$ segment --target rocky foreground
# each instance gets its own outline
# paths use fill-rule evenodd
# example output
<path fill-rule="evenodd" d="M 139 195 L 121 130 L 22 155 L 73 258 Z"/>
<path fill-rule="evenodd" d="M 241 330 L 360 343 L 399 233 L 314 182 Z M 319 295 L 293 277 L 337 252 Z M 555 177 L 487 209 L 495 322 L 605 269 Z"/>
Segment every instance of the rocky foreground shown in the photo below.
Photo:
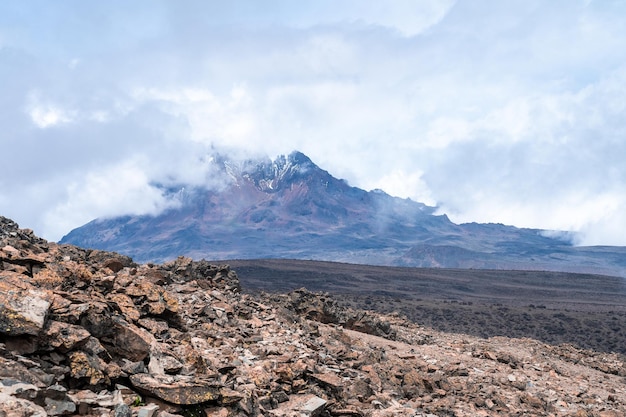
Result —
<path fill-rule="evenodd" d="M 529 339 L 481 339 L 463 335 L 440 333 L 408 322 L 397 315 L 386 316 L 339 307 L 329 296 L 301 290 L 286 294 L 254 297 L 240 293 L 239 280 L 230 268 L 184 258 L 160 265 L 136 265 L 131 259 L 117 254 L 49 243 L 0 216 L 0 416 L 90 415 L 123 417 L 186 416 L 538 416 L 609 417 L 626 415 L 626 368 L 623 356 L 579 350 L 571 346 L 551 346 Z"/>

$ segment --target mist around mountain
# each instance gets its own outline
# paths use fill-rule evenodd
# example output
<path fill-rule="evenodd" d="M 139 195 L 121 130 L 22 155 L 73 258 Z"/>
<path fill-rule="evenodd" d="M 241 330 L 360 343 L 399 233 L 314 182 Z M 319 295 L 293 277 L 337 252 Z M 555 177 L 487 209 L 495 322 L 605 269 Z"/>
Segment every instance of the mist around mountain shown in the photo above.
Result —
<path fill-rule="evenodd" d="M 380 190 L 367 191 L 354 187 L 325 171 L 299 151 L 274 159 L 236 161 L 217 155 L 207 162 L 214 165 L 215 177 L 207 179 L 206 186 L 179 184 L 162 187 L 164 193 L 177 204 L 158 215 L 126 216 L 95 220 L 70 232 L 60 241 L 84 247 L 120 252 L 142 262 L 162 262 L 183 255 L 198 259 L 235 259 L 280 258 L 335 261 L 362 264 L 400 266 L 492 269 L 543 270 L 595 273 L 626 276 L 626 247 L 574 247 L 567 234 L 495 224 L 454 224 L 446 215 L 438 214 L 436 208 L 408 199 L 393 197 Z"/>

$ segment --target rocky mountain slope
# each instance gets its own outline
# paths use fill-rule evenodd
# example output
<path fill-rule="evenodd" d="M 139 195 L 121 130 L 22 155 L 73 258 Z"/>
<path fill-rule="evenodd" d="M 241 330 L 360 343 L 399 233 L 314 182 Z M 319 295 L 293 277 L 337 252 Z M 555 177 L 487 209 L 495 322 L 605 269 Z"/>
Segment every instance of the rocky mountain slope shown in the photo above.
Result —
<path fill-rule="evenodd" d="M 198 259 L 235 259 L 278 258 L 309 259 L 380 265 L 490 269 L 543 270 L 597 273 L 626 277 L 626 247 L 574 247 L 567 241 L 549 236 L 542 230 L 522 229 L 496 224 L 454 224 L 444 215 L 437 215 L 434 208 L 406 199 L 394 198 L 381 191 L 364 191 L 334 177 L 316 165 L 302 153 L 295 152 L 288 156 L 270 160 L 235 162 L 218 156 L 212 160 L 214 177 L 206 181 L 220 186 L 190 187 L 184 184 L 163 189 L 178 206 L 155 216 L 130 216 L 95 220 L 70 232 L 61 242 L 92 248 L 120 252 L 143 262 L 162 262 L 183 255 Z"/>
<path fill-rule="evenodd" d="M 0 216 L 0 415 L 15 416 L 65 415 L 163 417 L 176 415 L 193 416 L 538 416 L 614 417 L 626 414 L 626 368 L 623 356 L 577 349 L 567 345 L 551 346 L 529 339 L 479 338 L 458 334 L 441 333 L 408 322 L 397 315 L 381 315 L 341 307 L 327 295 L 311 293 L 303 289 L 286 294 L 241 295 L 239 279 L 229 268 L 181 257 L 164 264 L 137 264 L 124 255 L 46 242 Z"/>

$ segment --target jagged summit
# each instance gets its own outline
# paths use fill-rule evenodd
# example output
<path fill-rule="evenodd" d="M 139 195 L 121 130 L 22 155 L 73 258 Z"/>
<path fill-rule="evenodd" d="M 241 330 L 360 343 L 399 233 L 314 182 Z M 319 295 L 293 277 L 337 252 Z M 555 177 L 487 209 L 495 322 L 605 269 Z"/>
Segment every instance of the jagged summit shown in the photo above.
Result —
<path fill-rule="evenodd" d="M 276 192 L 296 182 L 305 180 L 308 174 L 310 178 L 315 176 L 328 177 L 330 176 L 327 172 L 322 170 L 310 160 L 307 156 L 300 152 L 295 151 L 287 156 L 281 155 L 271 162 L 270 160 L 259 162 L 251 161 L 249 169 L 244 170 L 241 174 L 243 177 L 253 182 L 258 189 L 267 192 Z"/>
<path fill-rule="evenodd" d="M 260 191 L 268 193 L 274 193 L 302 182 L 311 183 L 315 181 L 320 185 L 326 185 L 330 182 L 339 180 L 335 179 L 326 171 L 317 166 L 311 159 L 301 152 L 294 151 L 288 155 L 279 155 L 274 159 L 266 158 L 246 159 L 242 160 L 232 159 L 225 155 L 217 154 L 210 158 L 217 171 L 225 174 L 228 181 L 239 186 L 252 185 Z M 340 181 L 346 185 L 344 181 Z"/>
<path fill-rule="evenodd" d="M 415 201 L 393 197 L 380 190 L 368 191 L 352 186 L 322 169 L 302 153 L 297 151 L 274 158 L 238 160 L 215 154 L 211 159 L 219 187 L 210 188 L 183 184 L 168 191 L 180 204 L 156 216 L 127 216 L 93 221 L 70 232 L 60 242 L 124 253 L 141 261 L 165 261 L 181 254 L 195 258 L 227 259 L 288 258 L 338 261 L 365 264 L 434 267 L 553 270 L 626 275 L 626 248 L 573 248 L 569 242 L 546 235 L 542 230 L 516 228 L 502 225 L 454 224 L 443 214 L 436 213 L 436 209 Z"/>

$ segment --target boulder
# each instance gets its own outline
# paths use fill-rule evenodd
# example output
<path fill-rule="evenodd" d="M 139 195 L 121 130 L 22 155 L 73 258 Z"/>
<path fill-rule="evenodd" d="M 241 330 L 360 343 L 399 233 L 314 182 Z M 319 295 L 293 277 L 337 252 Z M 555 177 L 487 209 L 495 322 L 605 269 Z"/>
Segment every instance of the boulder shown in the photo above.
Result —
<path fill-rule="evenodd" d="M 13 272 L 9 272 L 3 271 L 0 276 L 0 334 L 13 336 L 18 335 L 36 335 L 43 329 L 50 306 L 51 295 L 48 291 L 40 290 L 24 280 L 24 276 Z"/>
<path fill-rule="evenodd" d="M 114 336 L 112 346 L 112 351 L 118 354 L 122 357 L 134 361 L 140 361 L 147 357 L 150 351 L 150 346 L 155 342 L 155 338 L 147 331 L 134 325 L 121 320 L 113 321 Z"/>
<path fill-rule="evenodd" d="M 14 397 L 0 392 L 0 415 L 8 417 L 46 417 L 48 414 L 44 408 L 30 401 Z"/>
<path fill-rule="evenodd" d="M 0 357 L 0 378 L 8 378 L 34 385 L 40 388 L 46 387 L 51 380 L 48 375 L 44 373 L 37 367 L 29 368 L 17 361 Z"/>
<path fill-rule="evenodd" d="M 100 342 L 106 349 L 110 353 L 129 360 L 133 362 L 141 361 L 148 356 L 152 343 L 155 342 L 155 337 L 146 330 L 126 321 L 122 316 L 114 312 L 106 304 L 100 305 L 92 302 L 82 323 L 85 328 L 94 336 L 99 339 Z"/>
<path fill-rule="evenodd" d="M 82 327 L 54 320 L 49 320 L 46 325 L 42 335 L 42 341 L 47 349 L 52 350 L 57 349 L 62 353 L 64 353 L 74 349 L 86 343 L 91 336 L 89 332 Z"/>
<path fill-rule="evenodd" d="M 69 357 L 69 364 L 71 372 L 71 377 L 77 379 L 85 379 L 89 385 L 95 386 L 93 385 L 103 384 L 108 382 L 104 372 L 105 365 L 97 358 L 80 351 L 78 352 L 72 352 Z"/>
<path fill-rule="evenodd" d="M 67 415 L 71 415 L 75 414 L 77 408 L 75 403 L 71 401 L 65 400 L 57 400 L 49 398 L 45 398 L 45 410 L 48 416 Z"/>
<path fill-rule="evenodd" d="M 210 380 L 185 376 L 152 375 L 146 374 L 130 375 L 130 380 L 134 388 L 149 395 L 153 396 L 167 402 L 178 405 L 192 405 L 220 399 L 222 385 Z"/>
<path fill-rule="evenodd" d="M 305 394 L 301 395 L 292 395 L 289 400 L 279 405 L 276 409 L 269 411 L 269 414 L 276 417 L 284 417 L 299 416 L 306 417 L 310 416 L 313 417 L 321 414 L 327 403 L 327 401 L 313 394 Z"/>
<path fill-rule="evenodd" d="M 154 417 L 159 409 L 158 405 L 154 404 L 149 404 L 145 406 L 144 406 L 139 409 L 137 413 L 137 417 Z"/>

